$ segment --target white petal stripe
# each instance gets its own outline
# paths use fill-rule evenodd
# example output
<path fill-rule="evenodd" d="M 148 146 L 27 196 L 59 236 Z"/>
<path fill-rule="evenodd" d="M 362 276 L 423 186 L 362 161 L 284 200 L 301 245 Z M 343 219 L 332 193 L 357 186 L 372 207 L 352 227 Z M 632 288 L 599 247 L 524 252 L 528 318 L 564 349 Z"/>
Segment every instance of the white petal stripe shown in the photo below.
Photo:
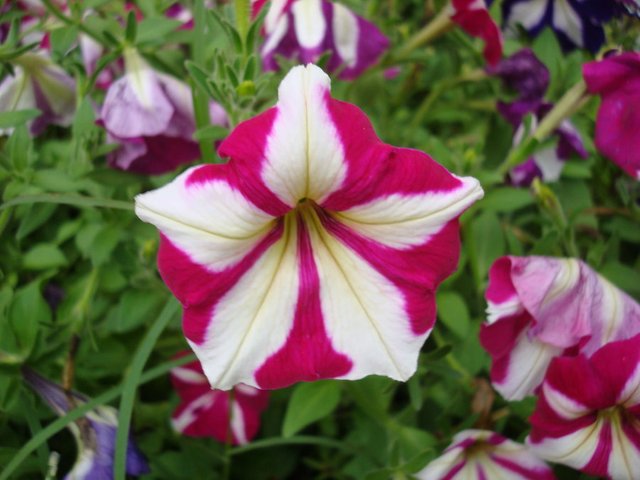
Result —
<path fill-rule="evenodd" d="M 438 233 L 447 223 L 458 216 L 473 203 L 483 196 L 483 191 L 478 181 L 470 177 L 460 178 L 462 186 L 450 192 L 430 192 L 422 194 L 392 194 L 335 214 L 342 222 L 366 237 L 393 248 L 404 249 L 425 243 L 431 235 Z"/>
<path fill-rule="evenodd" d="M 189 255 L 192 260 L 214 271 L 219 271 L 238 262 L 265 237 L 273 226 L 273 218 L 253 205 L 240 193 L 223 180 L 217 180 L 206 183 L 186 186 L 186 181 L 194 169 L 190 169 L 175 180 L 162 188 L 136 196 L 136 213 L 143 221 L 153 224 L 166 235 L 173 244 Z"/>
<path fill-rule="evenodd" d="M 372 371 L 404 382 L 415 372 L 419 350 L 429 332 L 418 336 L 412 332 L 402 293 L 389 281 L 364 260 L 329 234 L 321 225 L 314 212 L 313 220 L 309 221 L 309 234 L 321 284 L 320 288 L 321 304 L 328 336 L 337 352 L 345 352 L 353 362 L 353 367 L 343 379 L 360 379 Z"/>
<path fill-rule="evenodd" d="M 330 118 L 325 99 L 330 87 L 330 79 L 322 70 L 314 65 L 294 67 L 280 84 L 279 91 L 278 112 L 267 141 L 266 154 L 266 161 L 261 173 L 263 181 L 283 202 L 293 207 L 303 198 L 310 198 L 319 203 L 340 186 L 346 174 L 343 147 L 335 126 Z"/>
<path fill-rule="evenodd" d="M 240 382 L 258 388 L 254 378 L 255 371 L 264 363 L 266 359 L 283 345 L 293 324 L 299 282 L 296 249 L 296 229 L 293 221 L 281 239 L 269 248 L 216 305 L 204 342 L 200 345 L 190 342 L 191 347 L 196 353 L 213 388 L 227 390 Z"/>

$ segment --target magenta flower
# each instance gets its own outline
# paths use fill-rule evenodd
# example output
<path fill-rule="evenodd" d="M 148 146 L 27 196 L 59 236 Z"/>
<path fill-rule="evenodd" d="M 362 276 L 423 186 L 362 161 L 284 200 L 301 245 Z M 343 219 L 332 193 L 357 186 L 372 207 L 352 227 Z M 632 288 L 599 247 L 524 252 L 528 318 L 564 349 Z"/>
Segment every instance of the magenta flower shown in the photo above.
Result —
<path fill-rule="evenodd" d="M 314 63 L 326 51 L 331 52 L 327 65 L 329 71 L 338 71 L 340 79 L 355 79 L 366 69 L 377 62 L 380 56 L 387 50 L 389 43 L 387 39 L 374 24 L 356 15 L 343 5 L 325 0 L 272 0 L 270 8 L 265 19 L 264 28 L 265 40 L 261 52 L 264 70 L 277 70 L 278 66 L 276 59 L 278 55 L 305 63 Z M 254 9 L 263 4 L 256 2 Z"/>
<path fill-rule="evenodd" d="M 231 159 L 227 165 L 206 165 L 190 169 L 164 188 L 136 196 L 136 214 L 160 229 L 159 269 L 165 281 L 184 306 L 183 330 L 213 387 L 226 390 L 239 383 L 269 389 L 325 378 L 358 379 L 374 373 L 405 381 L 414 373 L 420 348 L 434 325 L 435 315 L 434 290 L 456 267 L 459 251 L 457 216 L 484 194 L 477 179 L 455 177 L 422 152 L 388 146 L 379 140 L 368 120 L 357 107 L 330 98 L 330 78 L 315 65 L 294 67 L 280 84 L 278 105 L 239 125 L 221 145 L 218 154 Z"/>
<path fill-rule="evenodd" d="M 560 177 L 566 161 L 575 156 L 582 158 L 587 158 L 588 154 L 583 144 L 581 135 L 569 120 L 564 120 L 552 134 L 557 138 L 557 144 L 540 149 L 522 164 L 513 168 L 509 174 L 511 183 L 517 186 L 529 186 L 535 177 L 539 178 L 545 182 L 557 181 Z M 514 145 L 517 146 L 523 139 L 525 133 L 524 117 L 528 114 L 532 115 L 531 129 L 535 129 L 537 125 L 551 110 L 553 105 L 549 103 L 544 103 L 539 99 L 524 99 L 511 103 L 498 102 L 498 110 L 501 115 L 514 126 Z"/>
<path fill-rule="evenodd" d="M 174 368 L 171 372 L 171 378 L 173 385 L 182 400 L 172 415 L 172 425 L 176 430 L 184 435 L 195 437 L 211 437 L 226 443 L 228 435 L 234 445 L 245 444 L 254 438 L 258 431 L 260 424 L 260 415 L 267 407 L 269 396 L 268 392 L 240 384 L 234 387 L 232 397 L 229 391 L 212 390 L 199 362 L 195 361 L 182 367 Z"/>
<path fill-rule="evenodd" d="M 446 449 L 442 455 L 433 461 L 424 469 L 415 475 L 422 480 L 522 480 L 554 480 L 555 478 L 549 466 L 530 452 L 527 447 L 507 439 L 491 431 L 479 430 L 465 430 L 455 436 L 451 445 Z"/>
<path fill-rule="evenodd" d="M 114 408 L 107 406 L 100 406 L 87 413 L 85 417 L 68 426 L 76 441 L 78 452 L 77 459 L 71 470 L 65 475 L 64 480 L 113 480 L 113 470 L 117 427 L 117 412 Z M 62 390 L 62 387 L 41 376 L 29 368 L 23 368 L 24 380 L 58 415 L 63 416 L 71 410 L 89 401 L 85 396 L 75 392 Z M 141 475 L 149 472 L 147 461 L 130 438 L 126 455 L 126 471 L 128 475 Z"/>
<path fill-rule="evenodd" d="M 110 155 L 109 162 L 112 167 L 144 174 L 159 174 L 171 171 L 181 165 L 192 162 L 200 157 L 199 145 L 191 138 L 196 129 L 190 88 L 184 83 L 170 76 L 156 72 L 145 62 L 135 50 L 125 50 L 126 75 L 109 86 L 101 111 L 100 123 L 107 130 L 110 140 L 121 144 L 120 148 Z M 226 124 L 226 115 L 220 106 L 211 101 L 210 106 L 210 116 L 213 124 L 222 125 Z"/>
<path fill-rule="evenodd" d="M 503 52 L 502 35 L 500 29 L 490 15 L 484 0 L 452 0 L 451 4 L 453 8 L 451 19 L 457 24 L 468 34 L 482 39 L 485 45 L 483 53 L 488 64 L 495 65 L 500 61 Z"/>
<path fill-rule="evenodd" d="M 542 386 L 536 409 L 531 418 L 532 430 L 527 441 L 534 452 L 547 460 L 567 465 L 587 473 L 616 480 L 636 480 L 640 471 L 640 335 L 630 339 L 609 343 L 597 351 L 589 358 L 585 355 L 569 358 L 556 358 L 551 362 Z"/>
<path fill-rule="evenodd" d="M 544 257 L 509 257 L 497 259 L 489 271 L 489 285 L 486 292 L 488 318 L 480 333 L 480 342 L 492 357 L 491 379 L 495 388 L 507 399 L 521 399 L 533 393 L 540 384 L 552 358 L 561 355 L 591 354 L 606 343 L 632 337 L 640 332 L 640 305 L 579 260 Z"/>
<path fill-rule="evenodd" d="M 595 143 L 599 151 L 636 179 L 640 179 L 640 138 L 638 134 L 640 127 L 640 53 L 634 52 L 627 52 L 612 56 L 599 61 L 589 62 L 583 65 L 583 74 L 588 90 L 592 94 L 600 95 L 602 99 L 596 122 Z"/>
<path fill-rule="evenodd" d="M 43 50 L 22 55 L 12 61 L 15 65 L 13 77 L 8 74 L 0 84 L 0 112 L 30 109 L 38 109 L 43 113 L 29 124 L 31 133 L 35 136 L 43 132 L 49 124 L 64 126 L 70 126 L 76 107 L 76 91 L 74 79 L 61 68 L 52 62 L 47 52 Z"/>

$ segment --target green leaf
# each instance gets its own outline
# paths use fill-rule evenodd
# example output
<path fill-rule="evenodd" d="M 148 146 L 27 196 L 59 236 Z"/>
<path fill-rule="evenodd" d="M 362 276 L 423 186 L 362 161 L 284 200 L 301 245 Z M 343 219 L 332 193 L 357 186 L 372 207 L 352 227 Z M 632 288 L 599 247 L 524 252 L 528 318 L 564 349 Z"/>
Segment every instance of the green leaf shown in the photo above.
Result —
<path fill-rule="evenodd" d="M 437 297 L 438 315 L 447 328 L 459 337 L 463 339 L 467 337 L 470 327 L 470 319 L 468 309 L 462 296 L 455 292 L 438 292 Z"/>
<path fill-rule="evenodd" d="M 125 32 L 125 37 L 126 41 L 130 44 L 134 44 L 136 39 L 137 31 L 137 23 L 136 16 L 134 11 L 130 11 L 127 17 Z"/>
<path fill-rule="evenodd" d="M 500 187 L 495 189 L 488 191 L 483 199 L 478 203 L 478 207 L 484 210 L 496 212 L 512 212 L 532 205 L 536 202 L 528 189 L 508 187 Z"/>
<path fill-rule="evenodd" d="M 10 111 L 0 112 L 0 129 L 5 129 L 15 127 L 26 124 L 29 121 L 39 116 L 42 112 L 37 109 L 25 109 L 27 110 Z"/>
<path fill-rule="evenodd" d="M 74 25 L 54 29 L 50 34 L 50 39 L 52 48 L 55 53 L 60 56 L 64 56 L 69 52 L 77 38 L 78 34 L 78 27 Z"/>
<path fill-rule="evenodd" d="M 486 211 L 474 219 L 470 226 L 466 244 L 468 249 L 472 268 L 475 278 L 477 287 L 481 289 L 486 281 L 488 271 L 491 265 L 497 258 L 506 253 L 506 242 L 499 219 L 494 213 Z"/>
<path fill-rule="evenodd" d="M 107 320 L 105 326 L 110 332 L 119 333 L 126 333 L 144 324 L 145 320 L 149 320 L 155 318 L 155 314 L 166 295 L 158 291 L 142 291 L 134 290 L 125 292 L 119 301 L 117 306 Z"/>
<path fill-rule="evenodd" d="M 9 311 L 8 320 L 0 325 L 0 363 L 6 363 L 11 364 L 20 363 L 27 359 L 31 353 L 35 344 L 39 329 L 39 323 L 51 323 L 51 312 L 40 292 L 40 281 L 35 281 L 16 291 Z"/>
<path fill-rule="evenodd" d="M 139 43 L 148 42 L 160 39 L 164 39 L 167 35 L 181 27 L 181 22 L 160 16 L 144 18 L 138 25 L 137 42 Z"/>
<path fill-rule="evenodd" d="M 340 383 L 330 380 L 311 383 L 304 383 L 297 386 L 294 391 L 289 402 L 285 416 L 282 429 L 282 435 L 285 437 L 291 437 L 308 425 L 330 414 L 337 406 L 340 400 L 341 392 Z"/>
<path fill-rule="evenodd" d="M 42 270 L 61 267 L 67 265 L 67 260 L 64 254 L 58 247 L 52 244 L 39 244 L 30 249 L 23 257 L 23 268 L 30 270 Z"/>

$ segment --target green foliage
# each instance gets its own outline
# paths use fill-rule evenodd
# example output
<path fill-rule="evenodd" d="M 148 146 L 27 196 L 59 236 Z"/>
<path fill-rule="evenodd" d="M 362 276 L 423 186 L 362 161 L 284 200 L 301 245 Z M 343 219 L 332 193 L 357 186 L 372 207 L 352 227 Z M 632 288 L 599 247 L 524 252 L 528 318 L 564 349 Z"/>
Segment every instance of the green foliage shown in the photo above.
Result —
<path fill-rule="evenodd" d="M 591 100 L 571 118 L 585 141 L 590 158 L 569 160 L 558 182 L 529 189 L 506 185 L 503 168 L 513 149 L 513 130 L 496 112 L 496 102 L 515 98 L 495 78 L 485 75 L 480 43 L 455 30 L 399 60 L 393 57 L 445 2 L 379 0 L 342 2 L 379 24 L 394 46 L 381 62 L 352 83 L 332 77 L 333 96 L 363 108 L 384 143 L 423 150 L 457 175 L 471 175 L 481 179 L 486 196 L 461 217 L 462 245 L 458 269 L 437 292 L 438 321 L 420 356 L 417 373 L 405 384 L 374 376 L 356 382 L 330 381 L 302 384 L 273 393 L 256 441 L 233 447 L 213 440 L 182 437 L 173 431 L 168 420 L 178 400 L 168 378 L 169 369 L 192 358 L 172 359 L 177 352 L 187 348 L 176 312 L 178 308 L 156 270 L 158 239 L 154 229 L 138 220 L 133 213 L 133 196 L 169 182 L 178 172 L 152 178 L 110 169 L 106 156 L 119 146 L 95 123 L 105 92 L 96 85 L 105 68 L 121 74 L 122 49 L 134 46 L 155 69 L 190 83 L 197 128 L 192 138 L 200 144 L 203 162 L 220 163 L 213 144 L 227 136 L 232 127 L 274 105 L 277 85 L 293 62 L 280 58 L 281 72 L 261 72 L 259 52 L 265 11 L 254 19 L 236 13 L 234 2 L 221 2 L 213 9 L 203 0 L 184 3 L 194 11 L 194 29 L 180 29 L 181 22 L 165 16 L 170 0 L 141 0 L 134 4 L 145 16 L 139 22 L 123 1 L 90 0 L 71 2 L 64 12 L 52 1 L 42 2 L 46 9 L 34 30 L 48 31 L 53 61 L 76 79 L 76 110 L 68 128 L 53 125 L 34 139 L 29 125 L 42 112 L 27 108 L 0 113 L 0 480 L 43 478 L 50 452 L 62 453 L 58 476 L 65 474 L 77 450 L 64 429 L 97 405 L 110 404 L 120 409 L 116 478 L 124 478 L 124 459 L 129 429 L 150 461 L 151 473 L 144 478 L 282 479 L 287 478 L 348 479 L 408 479 L 441 453 L 456 432 L 466 428 L 486 427 L 522 441 L 536 400 L 508 403 L 495 394 L 486 413 L 475 402 L 489 376 L 489 357 L 477 341 L 486 306 L 484 296 L 490 264 L 501 255 L 578 256 L 636 299 L 640 298 L 640 187 L 596 151 L 592 140 L 598 101 Z M 565 55 L 551 29 L 534 39 L 507 39 L 506 54 L 529 45 L 549 68 L 552 81 L 545 100 L 556 103 L 580 78 L 580 66 L 591 57 L 581 50 Z M 59 382 L 72 357 L 75 370 L 74 387 L 94 399 L 59 419 L 23 384 L 20 368 L 26 365 Z M 11 9 L 0 14 L 5 37 L 0 49 L 0 80 L 13 73 L 20 57 L 38 47 L 19 30 L 20 10 Z M 95 40 L 104 51 L 92 74 L 85 71 L 78 41 Z M 639 31 L 625 22 L 609 27 L 614 44 L 631 45 Z M 229 114 L 229 127 L 211 126 L 207 103 L 216 100 Z M 563 480 L 588 478 L 559 466 L 556 473 Z M 399 65 L 399 75 L 388 79 L 383 71 Z M 500 16 L 500 2 L 493 2 L 491 13 Z M 530 148 L 554 147 L 553 140 Z"/>

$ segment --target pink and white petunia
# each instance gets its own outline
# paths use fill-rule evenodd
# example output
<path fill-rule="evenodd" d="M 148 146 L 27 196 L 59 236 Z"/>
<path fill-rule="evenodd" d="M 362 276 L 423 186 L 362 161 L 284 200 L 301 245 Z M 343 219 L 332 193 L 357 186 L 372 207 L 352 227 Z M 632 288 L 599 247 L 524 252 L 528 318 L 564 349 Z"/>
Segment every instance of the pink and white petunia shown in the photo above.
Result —
<path fill-rule="evenodd" d="M 483 55 L 488 64 L 493 66 L 497 65 L 502 56 L 503 48 L 502 34 L 499 27 L 489 13 L 485 0 L 451 0 L 451 5 L 452 9 L 451 20 L 462 28 L 469 35 L 482 39 L 484 43 Z"/>
<path fill-rule="evenodd" d="M 564 355 L 591 354 L 608 342 L 626 339 L 640 333 L 640 305 L 580 260 L 532 256 L 528 257 L 507 256 L 496 260 L 489 271 L 489 285 L 486 292 L 488 318 L 480 332 L 480 342 L 492 357 L 491 379 L 494 386 L 506 399 L 521 399 L 533 393 L 541 383 L 549 364 L 554 357 Z"/>
<path fill-rule="evenodd" d="M 637 133 L 640 128 L 640 52 L 625 52 L 618 55 L 613 55 L 598 61 L 588 62 L 583 65 L 583 74 L 588 90 L 592 94 L 601 96 L 602 100 L 598 113 L 596 124 L 595 143 L 600 152 L 619 166 L 635 179 L 640 180 L 640 138 Z"/>
<path fill-rule="evenodd" d="M 264 24 L 265 41 L 261 50 L 264 70 L 278 70 L 277 55 L 297 60 L 301 63 L 315 62 L 325 52 L 331 52 L 326 68 L 330 71 L 339 71 L 340 79 L 354 79 L 370 66 L 376 63 L 389 46 L 388 40 L 374 24 L 356 15 L 343 5 L 325 0 L 272 0 Z M 257 1 L 254 5 L 254 11 L 262 5 Z"/>
<path fill-rule="evenodd" d="M 424 469 L 416 474 L 416 478 L 424 480 L 554 480 L 555 476 L 549 466 L 543 461 L 530 452 L 526 446 L 512 441 L 494 432 L 482 430 L 465 430 L 455 436 L 451 445 L 444 451 L 442 455 L 433 461 Z"/>
<path fill-rule="evenodd" d="M 194 162 L 200 155 L 199 145 L 192 138 L 196 128 L 192 101 L 191 90 L 187 84 L 173 77 L 154 71 L 134 49 L 127 49 L 124 54 L 126 73 L 109 87 L 100 114 L 100 123 L 107 131 L 110 141 L 119 143 L 121 147 L 109 155 L 109 164 L 116 168 L 144 174 L 159 174 L 169 172 L 184 164 Z M 212 124 L 226 125 L 226 114 L 220 106 L 211 101 L 209 107 Z"/>
<path fill-rule="evenodd" d="M 225 443 L 228 437 L 234 445 L 246 444 L 254 438 L 258 431 L 260 424 L 260 415 L 267 407 L 269 396 L 268 392 L 245 385 L 240 384 L 233 388 L 233 393 L 219 390 L 212 390 L 199 362 L 195 361 L 186 365 L 175 368 L 171 371 L 171 379 L 175 389 L 182 400 L 172 415 L 172 426 L 183 435 L 195 437 L 211 437 Z"/>
<path fill-rule="evenodd" d="M 280 388 L 298 382 L 327 378 L 358 379 L 374 373 L 405 381 L 415 372 L 419 351 L 435 322 L 434 292 L 440 282 L 455 270 L 459 253 L 458 216 L 484 194 L 477 179 L 456 177 L 420 151 L 398 148 L 380 142 L 365 114 L 355 106 L 330 98 L 330 78 L 316 65 L 294 67 L 280 84 L 278 105 L 239 125 L 219 147 L 219 153 L 229 164 L 194 167 L 166 186 L 136 197 L 136 214 L 160 229 L 159 269 L 164 280 L 184 306 L 183 330 L 213 387 L 226 390 L 239 383 L 266 389 Z"/>
<path fill-rule="evenodd" d="M 640 471 L 640 335 L 630 339 L 609 343 L 597 351 L 589 358 L 585 355 L 556 358 L 551 362 L 542 386 L 536 409 L 530 419 L 532 430 L 527 442 L 536 454 L 550 461 L 564 464 L 590 474 L 617 480 L 636 480 Z"/>
<path fill-rule="evenodd" d="M 26 53 L 12 60 L 15 66 L 13 75 L 7 75 L 0 84 L 0 112 L 36 109 L 41 110 L 41 115 L 29 123 L 30 130 L 33 135 L 38 135 L 44 131 L 48 125 L 70 126 L 75 111 L 76 103 L 76 87 L 74 79 L 61 68 L 52 62 L 48 53 L 44 50 Z"/>

